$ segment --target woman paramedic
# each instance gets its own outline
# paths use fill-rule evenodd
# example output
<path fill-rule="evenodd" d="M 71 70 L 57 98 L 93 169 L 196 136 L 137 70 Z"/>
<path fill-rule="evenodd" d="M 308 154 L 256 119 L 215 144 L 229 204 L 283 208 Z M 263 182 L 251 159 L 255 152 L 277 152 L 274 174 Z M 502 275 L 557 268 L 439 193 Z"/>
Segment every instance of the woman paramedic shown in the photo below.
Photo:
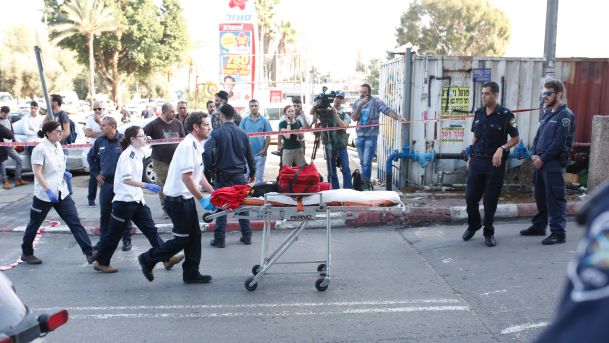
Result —
<path fill-rule="evenodd" d="M 110 265 L 110 261 L 127 225 L 130 220 L 137 225 L 153 247 L 159 247 L 163 242 L 159 236 L 149 208 L 145 203 L 143 189 L 158 193 L 161 189 L 158 185 L 142 182 L 144 153 L 142 149 L 146 144 L 146 137 L 142 128 L 138 126 L 131 126 L 125 132 L 120 144 L 123 150 L 117 163 L 114 181 L 114 191 L 115 195 L 113 199 L 111 216 L 108 233 L 100 243 L 94 266 L 94 270 L 105 273 L 114 273 L 119 270 Z M 164 263 L 166 269 L 170 269 L 185 257 L 181 255 L 172 257 Z"/>
<path fill-rule="evenodd" d="M 94 251 L 86 231 L 81 223 L 73 200 L 69 193 L 66 179 L 71 179 L 72 175 L 66 171 L 66 157 L 59 142 L 62 137 L 63 132 L 61 124 L 56 121 L 47 121 L 38 133 L 39 138 L 44 138 L 33 150 L 31 155 L 34 177 L 34 193 L 32 205 L 30 212 L 30 221 L 26 227 L 23 239 L 21 261 L 30 264 L 41 264 L 42 260 L 34 255 L 33 242 L 38 230 L 51 208 L 54 208 L 62 220 L 66 223 L 87 260 L 91 264 L 94 260 Z"/>

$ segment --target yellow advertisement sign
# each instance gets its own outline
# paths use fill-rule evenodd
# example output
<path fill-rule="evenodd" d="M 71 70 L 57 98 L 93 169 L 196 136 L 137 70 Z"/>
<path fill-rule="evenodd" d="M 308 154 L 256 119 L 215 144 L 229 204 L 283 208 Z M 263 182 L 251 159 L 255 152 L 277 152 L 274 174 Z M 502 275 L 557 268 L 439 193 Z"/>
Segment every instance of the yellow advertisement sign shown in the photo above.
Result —
<path fill-rule="evenodd" d="M 470 95 L 470 88 L 466 87 L 450 87 L 446 86 L 442 88 L 441 115 L 442 118 L 448 118 L 457 117 L 466 115 L 470 109 L 469 97 Z M 455 118 L 450 120 L 443 120 L 441 123 L 441 129 L 440 136 L 441 142 L 458 143 L 463 143 L 465 135 L 465 119 L 461 118 Z"/>

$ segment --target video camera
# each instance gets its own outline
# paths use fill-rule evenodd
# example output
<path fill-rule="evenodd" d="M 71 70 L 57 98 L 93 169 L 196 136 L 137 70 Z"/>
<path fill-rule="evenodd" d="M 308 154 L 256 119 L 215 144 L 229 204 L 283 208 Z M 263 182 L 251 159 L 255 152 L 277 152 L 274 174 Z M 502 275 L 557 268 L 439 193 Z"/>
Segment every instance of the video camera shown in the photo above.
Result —
<path fill-rule="evenodd" d="M 334 91 L 329 92 L 331 93 L 321 93 L 313 99 L 316 103 L 317 107 L 317 112 L 322 111 L 330 111 L 334 100 L 336 97 L 336 92 Z"/>

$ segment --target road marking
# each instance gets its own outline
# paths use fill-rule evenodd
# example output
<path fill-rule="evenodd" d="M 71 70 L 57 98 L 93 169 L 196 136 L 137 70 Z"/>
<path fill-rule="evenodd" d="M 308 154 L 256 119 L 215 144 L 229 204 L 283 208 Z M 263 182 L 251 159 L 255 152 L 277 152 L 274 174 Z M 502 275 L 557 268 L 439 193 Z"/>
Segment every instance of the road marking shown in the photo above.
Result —
<path fill-rule="evenodd" d="M 310 307 L 333 306 L 364 306 L 387 305 L 422 304 L 456 304 L 460 302 L 458 299 L 416 299 L 412 300 L 398 300 L 376 301 L 348 302 L 338 302 L 296 303 L 281 303 L 271 304 L 267 303 L 251 304 L 236 304 L 184 305 L 143 305 L 121 306 L 96 306 L 74 307 L 68 307 L 68 311 L 102 311 L 125 310 L 157 310 L 180 309 L 195 309 L 250 308 L 266 308 L 289 307 Z M 33 310 L 35 311 L 48 311 L 57 307 L 51 307 L 47 308 L 39 308 Z"/>
<path fill-rule="evenodd" d="M 550 324 L 547 322 L 541 322 L 537 323 L 529 323 L 521 325 L 512 326 L 505 329 L 500 332 L 502 334 L 510 334 L 520 332 L 527 330 L 532 329 L 548 326 Z"/>
<path fill-rule="evenodd" d="M 436 311 L 468 311 L 470 307 L 464 306 L 427 306 L 425 307 L 409 307 L 387 308 L 374 308 L 348 309 L 336 311 L 315 311 L 311 310 L 299 311 L 256 312 L 222 312 L 200 313 L 117 313 L 77 315 L 70 315 L 70 319 L 114 319 L 135 318 L 139 319 L 144 318 L 208 318 L 245 317 L 274 317 L 297 316 L 341 315 L 348 314 L 394 313 Z"/>
<path fill-rule="evenodd" d="M 487 296 L 491 294 L 503 293 L 507 293 L 507 290 L 505 289 L 501 289 L 503 290 L 499 290 L 487 292 L 481 294 L 479 295 L 486 296 Z"/>

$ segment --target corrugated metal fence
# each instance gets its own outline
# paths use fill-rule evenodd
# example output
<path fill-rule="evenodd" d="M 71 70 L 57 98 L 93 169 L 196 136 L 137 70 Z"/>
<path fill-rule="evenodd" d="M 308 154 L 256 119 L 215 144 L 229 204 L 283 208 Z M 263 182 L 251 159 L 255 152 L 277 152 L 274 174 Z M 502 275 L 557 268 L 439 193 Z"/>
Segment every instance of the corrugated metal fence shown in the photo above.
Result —
<path fill-rule="evenodd" d="M 394 111 L 413 121 L 408 127 L 412 149 L 420 154 L 433 150 L 438 153 L 459 153 L 472 141 L 471 118 L 464 119 L 459 117 L 472 111 L 481 105 L 480 97 L 482 82 L 475 82 L 472 76 L 474 70 L 485 69 L 490 75 L 490 79 L 500 85 L 500 103 L 513 110 L 539 108 L 541 99 L 543 59 L 536 58 L 445 57 L 441 56 L 416 56 L 413 60 L 412 96 L 411 108 L 405 111 L 401 108 L 403 93 L 404 62 L 401 58 L 382 64 L 380 72 L 379 95 Z M 609 114 L 609 59 L 557 59 L 556 77 L 566 83 L 568 106 L 573 109 L 577 121 L 576 142 L 589 144 L 590 138 L 592 115 Z M 464 162 L 459 160 L 439 160 L 424 169 L 412 162 L 393 163 L 403 170 L 404 163 L 410 163 L 407 178 L 416 184 L 422 185 L 436 183 L 441 173 L 445 182 L 458 183 L 464 180 Z M 384 118 L 377 152 L 378 156 L 379 178 L 385 178 L 385 162 L 391 151 L 403 147 L 401 125 L 388 118 Z M 517 122 L 521 138 L 527 146 L 531 144 L 537 130 L 540 112 L 533 110 L 517 113 Z M 394 167 L 394 186 L 401 187 L 405 186 L 405 177 Z M 510 161 L 509 167 L 519 165 L 520 161 Z"/>

